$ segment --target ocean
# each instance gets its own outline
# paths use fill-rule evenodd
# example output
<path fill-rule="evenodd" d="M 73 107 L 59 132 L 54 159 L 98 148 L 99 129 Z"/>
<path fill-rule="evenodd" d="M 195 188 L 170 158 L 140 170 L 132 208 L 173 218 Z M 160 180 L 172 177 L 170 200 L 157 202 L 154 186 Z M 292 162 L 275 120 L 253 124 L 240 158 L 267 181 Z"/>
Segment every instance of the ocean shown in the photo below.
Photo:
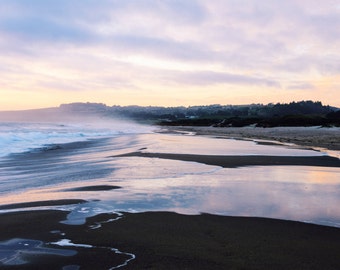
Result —
<path fill-rule="evenodd" d="M 291 144 L 278 144 L 274 142 L 229 139 L 213 136 L 199 136 L 192 133 L 177 133 L 161 130 L 157 127 L 121 121 L 105 120 L 87 122 L 22 122 L 0 123 L 0 212 L 15 211 L 8 205 L 39 201 L 81 199 L 84 203 L 53 206 L 26 207 L 22 210 L 44 209 L 70 210 L 66 224 L 82 224 L 86 218 L 101 213 L 124 212 L 169 211 L 186 214 L 208 213 L 233 216 L 250 216 L 276 218 L 340 227 L 340 187 L 340 167 L 296 166 L 242 166 L 230 168 L 204 164 L 199 162 L 141 156 L 121 156 L 128 153 L 168 153 L 173 154 L 243 156 L 292 156 L 313 157 L 328 156 L 327 152 L 301 148 Z"/>

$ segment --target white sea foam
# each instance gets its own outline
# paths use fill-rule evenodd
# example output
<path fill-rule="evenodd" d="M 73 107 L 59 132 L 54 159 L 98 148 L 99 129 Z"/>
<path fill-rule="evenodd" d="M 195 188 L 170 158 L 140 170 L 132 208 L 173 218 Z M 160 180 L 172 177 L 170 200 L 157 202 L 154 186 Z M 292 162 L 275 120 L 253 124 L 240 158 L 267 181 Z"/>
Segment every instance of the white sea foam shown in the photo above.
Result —
<path fill-rule="evenodd" d="M 52 244 L 60 246 L 66 246 L 71 247 L 69 246 L 76 247 L 89 248 L 93 248 L 93 246 L 92 245 L 84 244 L 75 244 L 70 241 L 72 240 L 66 239 L 62 239 L 56 242 L 52 242 L 49 244 Z"/>
<path fill-rule="evenodd" d="M 108 249 L 117 254 L 123 254 L 128 256 L 129 258 L 124 261 L 123 263 L 113 267 L 109 268 L 109 270 L 113 269 L 117 269 L 126 266 L 130 261 L 135 259 L 136 258 L 135 254 L 124 252 L 121 251 L 115 248 L 109 247 L 98 247 L 86 244 L 76 244 L 71 242 L 71 240 L 67 239 L 62 239 L 56 242 L 51 242 L 50 244 L 56 245 L 64 247 L 73 247 L 88 248 L 107 249 Z"/>
<path fill-rule="evenodd" d="M 85 123 L 38 123 L 0 122 L 0 157 L 3 157 L 13 153 L 19 153 L 41 148 L 49 145 L 53 145 L 74 142 L 85 141 L 91 139 L 111 137 L 123 134 L 140 133 L 150 132 L 150 127 L 140 125 L 130 122 L 104 121 L 99 122 Z"/>

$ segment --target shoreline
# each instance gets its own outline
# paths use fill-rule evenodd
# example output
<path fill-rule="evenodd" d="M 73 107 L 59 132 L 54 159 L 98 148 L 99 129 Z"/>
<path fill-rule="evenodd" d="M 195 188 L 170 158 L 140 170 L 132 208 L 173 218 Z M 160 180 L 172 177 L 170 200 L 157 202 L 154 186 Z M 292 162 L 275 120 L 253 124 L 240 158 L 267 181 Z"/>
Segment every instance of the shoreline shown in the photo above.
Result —
<path fill-rule="evenodd" d="M 54 200 L 38 201 L 26 202 L 18 203 L 6 204 L 0 205 L 0 210 L 14 210 L 22 208 L 45 207 L 43 206 L 55 206 L 74 205 L 84 203 L 87 201 L 80 199 L 61 199 L 59 200 Z"/>
<path fill-rule="evenodd" d="M 15 238 L 29 239 L 43 242 L 43 248 L 61 249 L 78 253 L 73 256 L 63 256 L 28 253 L 22 257 L 31 263 L 13 266 L 0 265 L 1 269 L 43 269 L 47 267 L 51 269 L 60 269 L 65 266 L 75 269 L 79 266 L 83 269 L 112 269 L 119 265 L 124 265 L 123 269 L 274 269 L 335 269 L 340 268 L 338 257 L 340 250 L 340 229 L 336 228 L 299 222 L 265 218 L 220 216 L 208 214 L 194 215 L 185 215 L 167 212 L 122 213 L 123 217 L 118 219 L 115 214 L 101 214 L 88 219 L 85 225 L 66 225 L 59 222 L 66 217 L 67 212 L 59 211 L 29 211 L 1 214 L 0 225 L 0 244 L 4 245 L 5 241 Z M 64 246 L 57 246 L 53 243 L 65 243 L 67 238 L 71 244 Z M 101 224 L 95 229 L 90 229 L 92 224 Z"/>
<path fill-rule="evenodd" d="M 285 143 L 291 143 L 306 147 L 310 147 L 318 149 L 323 148 L 338 151 L 340 150 L 340 128 L 330 128 L 308 127 L 278 127 L 270 128 L 248 127 L 234 128 L 236 127 L 205 127 L 183 126 L 166 126 L 162 127 L 170 132 L 186 132 L 193 133 L 196 135 L 221 136 L 232 139 L 253 139 L 275 141 Z"/>
<path fill-rule="evenodd" d="M 340 251 L 340 228 L 288 220 L 254 217 L 238 217 L 209 214 L 187 215 L 170 212 L 164 212 L 114 213 L 101 213 L 86 219 L 86 224 L 70 225 L 62 223 L 70 212 L 63 210 L 41 210 L 40 206 L 55 206 L 71 204 L 81 204 L 87 201 L 76 199 L 49 200 L 0 205 L 0 210 L 12 210 L 7 212 L 0 212 L 0 269 L 62 269 L 66 270 L 89 269 L 115 269 L 121 266 L 121 269 L 300 269 L 340 269 L 339 255 Z M 266 166 L 284 165 L 340 167 L 340 159 L 328 156 L 223 156 L 143 152 L 142 148 L 135 152 L 119 155 L 112 155 L 106 157 L 139 157 L 158 158 L 190 161 L 231 168 L 246 166 Z M 289 135 L 289 143 L 296 143 L 306 137 L 306 129 L 301 128 L 284 136 L 288 130 L 262 130 L 263 136 L 251 134 L 252 129 L 218 128 L 171 127 L 170 131 L 179 133 L 192 132 L 196 134 L 227 138 L 253 139 L 270 140 L 256 142 L 262 144 L 273 144 Z M 19 242 L 24 239 L 43 243 L 43 249 L 39 246 L 31 250 L 14 250 L 14 261 L 27 260 L 31 263 L 14 266 L 3 264 L 11 260 L 2 256 L 13 256 L 13 250 L 8 245 L 14 241 Z M 119 190 L 120 186 L 103 183 L 85 185 L 79 181 L 75 186 L 60 190 L 64 192 L 101 192 Z M 326 136 L 332 136 L 337 140 L 329 142 L 328 149 L 336 150 L 339 139 L 337 132 L 322 136 L 317 143 L 317 132 L 307 135 L 314 138 L 313 145 L 304 145 L 310 147 L 324 147 L 327 143 Z M 57 255 L 57 251 L 48 254 L 49 249 L 64 250 L 65 254 L 78 253 L 71 256 Z M 58 149 L 42 155 L 62 155 L 62 150 Z M 79 211 L 87 210 L 80 205 Z M 249 135 L 244 130 L 249 130 Z"/>
<path fill-rule="evenodd" d="M 340 159 L 328 156 L 272 156 L 244 155 L 240 156 L 230 155 L 207 155 L 185 154 L 157 153 L 142 152 L 138 152 L 133 152 L 114 156 L 110 156 L 113 158 L 118 157 L 141 157 L 186 161 L 195 162 L 226 168 L 234 168 L 246 166 L 308 166 L 331 167 L 340 168 Z"/>

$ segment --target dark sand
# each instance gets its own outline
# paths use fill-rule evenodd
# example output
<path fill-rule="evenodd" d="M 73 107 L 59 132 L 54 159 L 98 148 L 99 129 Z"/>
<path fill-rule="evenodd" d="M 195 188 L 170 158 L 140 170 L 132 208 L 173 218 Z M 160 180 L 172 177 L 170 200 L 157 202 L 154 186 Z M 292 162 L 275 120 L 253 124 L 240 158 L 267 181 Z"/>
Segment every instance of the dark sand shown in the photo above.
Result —
<path fill-rule="evenodd" d="M 84 186 L 67 189 L 62 190 L 65 191 L 72 191 L 70 192 L 77 191 L 107 191 L 116 189 L 120 189 L 122 187 L 117 186 L 105 185 L 95 185 L 91 186 Z"/>
<path fill-rule="evenodd" d="M 324 156 L 259 156 L 255 155 L 243 156 L 231 156 L 209 155 L 178 154 L 164 153 L 153 153 L 135 152 L 114 156 L 112 157 L 141 157 L 156 158 L 177 160 L 197 162 L 206 164 L 211 165 L 219 166 L 227 168 L 232 168 L 246 166 L 271 166 L 275 165 L 300 166 L 310 166 L 333 167 L 340 167 L 340 159 L 334 157 Z"/>
<path fill-rule="evenodd" d="M 39 240 L 46 243 L 60 240 L 62 238 L 70 239 L 74 243 L 92 245 L 98 247 L 114 247 L 122 251 L 135 254 L 136 258 L 120 269 L 340 269 L 340 229 L 297 222 L 260 218 L 228 217 L 204 214 L 191 216 L 165 212 L 153 212 L 133 214 L 124 213 L 124 217 L 116 221 L 108 223 L 103 223 L 101 228 L 94 230 L 89 229 L 90 225 L 116 217 L 115 215 L 103 214 L 89 219 L 85 225 L 72 226 L 59 223 L 59 221 L 64 220 L 67 213 L 60 211 L 33 211 L 2 214 L 0 220 L 0 242 L 14 238 L 19 238 Z M 32 263 L 19 266 L 0 266 L 1 269 L 59 269 L 66 265 L 80 265 L 82 269 L 106 269 L 122 263 L 130 257 L 125 254 L 116 254 L 108 249 L 76 248 L 66 247 L 64 248 L 78 251 L 78 255 L 66 257 L 49 255 L 36 257 L 28 256 Z M 62 237 L 56 231 L 66 233 Z M 56 247 L 51 244 L 46 247 Z"/>
<path fill-rule="evenodd" d="M 5 210 L 23 208 L 35 207 L 46 206 L 54 206 L 63 205 L 78 204 L 86 202 L 84 200 L 76 199 L 66 199 L 64 200 L 56 200 L 40 201 L 30 202 L 18 203 L 12 204 L 0 205 L 0 210 Z"/>
<path fill-rule="evenodd" d="M 124 263 L 132 257 L 128 254 L 117 254 L 110 248 L 117 248 L 123 252 L 135 254 L 136 258 L 120 269 L 302 269 L 340 269 L 340 228 L 322 226 L 298 222 L 248 217 L 230 217 L 205 214 L 201 215 L 183 215 L 165 212 L 127 213 L 120 219 L 107 223 L 103 222 L 118 217 L 113 214 L 102 214 L 89 219 L 85 225 L 67 225 L 59 222 L 66 219 L 68 212 L 58 211 L 25 211 L 0 214 L 0 242 L 15 238 L 30 239 L 44 242 L 48 248 L 62 248 L 79 252 L 75 256 L 39 255 L 30 254 L 24 257 L 31 263 L 18 266 L 2 266 L 0 256 L 0 269 L 60 269 L 65 266 L 79 265 L 83 269 L 109 269 Z M 124 155 L 192 161 L 225 167 L 251 166 L 258 165 L 294 165 L 340 167 L 339 159 L 328 157 L 285 157 L 245 156 L 211 156 L 135 152 Z M 71 204 L 85 202 L 81 200 L 59 200 L 6 205 L 0 206 L 1 210 L 27 207 Z M 70 238 L 72 243 L 91 245 L 95 248 L 67 247 L 59 247 L 48 243 Z M 86 186 L 72 189 L 72 191 L 97 191 L 108 190 L 116 187 L 102 186 Z M 336 150 L 339 137 L 335 137 L 335 141 L 330 143 L 327 148 Z M 328 142 L 319 143 L 315 142 L 299 144 L 324 147 Z M 261 137 L 265 139 L 273 139 L 269 137 Z M 0 255 L 4 247 L 0 247 Z M 225 136 L 224 132 L 218 134 Z M 300 138 L 304 139 L 302 132 Z"/>

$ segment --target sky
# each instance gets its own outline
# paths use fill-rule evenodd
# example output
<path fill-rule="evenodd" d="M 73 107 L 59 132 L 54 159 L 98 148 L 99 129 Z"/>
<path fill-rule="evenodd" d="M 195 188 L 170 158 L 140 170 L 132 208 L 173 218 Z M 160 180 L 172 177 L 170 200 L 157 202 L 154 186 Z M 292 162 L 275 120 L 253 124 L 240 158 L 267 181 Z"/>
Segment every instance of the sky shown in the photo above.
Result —
<path fill-rule="evenodd" d="M 15 110 L 58 106 L 63 103 L 80 102 L 99 102 L 107 105 L 178 106 L 221 104 L 282 103 L 305 100 L 321 101 L 325 105 L 340 106 L 340 0 L 268 0 L 264 1 L 250 0 L 83 0 L 0 0 L 0 110 Z"/>

